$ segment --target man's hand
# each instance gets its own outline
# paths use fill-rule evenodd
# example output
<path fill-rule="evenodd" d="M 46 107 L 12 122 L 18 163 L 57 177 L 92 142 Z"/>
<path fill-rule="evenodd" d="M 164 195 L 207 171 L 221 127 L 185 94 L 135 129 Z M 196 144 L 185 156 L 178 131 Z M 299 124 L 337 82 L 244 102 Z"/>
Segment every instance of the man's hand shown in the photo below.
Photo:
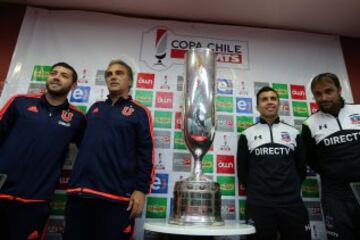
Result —
<path fill-rule="evenodd" d="M 130 201 L 128 206 L 127 211 L 131 210 L 130 217 L 131 218 L 133 218 L 141 214 L 142 211 L 144 206 L 145 200 L 145 195 L 143 192 L 135 190 L 132 194 L 130 198 Z"/>

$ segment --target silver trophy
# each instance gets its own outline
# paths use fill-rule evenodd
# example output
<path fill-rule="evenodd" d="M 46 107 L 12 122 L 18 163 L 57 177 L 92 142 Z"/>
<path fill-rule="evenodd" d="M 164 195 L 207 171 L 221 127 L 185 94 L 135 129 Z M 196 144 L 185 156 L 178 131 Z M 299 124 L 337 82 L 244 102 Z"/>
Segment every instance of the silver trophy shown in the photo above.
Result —
<path fill-rule="evenodd" d="M 221 200 L 220 185 L 202 174 L 202 159 L 210 147 L 214 139 L 216 121 L 215 116 L 215 53 L 211 50 L 206 48 L 190 49 L 186 56 L 186 75 L 184 85 L 183 129 L 185 142 L 192 155 L 193 161 L 193 170 L 190 177 L 175 183 L 174 194 L 174 201 L 172 215 L 169 221 L 170 224 L 189 225 L 197 224 L 208 225 L 225 225 L 221 215 Z"/>

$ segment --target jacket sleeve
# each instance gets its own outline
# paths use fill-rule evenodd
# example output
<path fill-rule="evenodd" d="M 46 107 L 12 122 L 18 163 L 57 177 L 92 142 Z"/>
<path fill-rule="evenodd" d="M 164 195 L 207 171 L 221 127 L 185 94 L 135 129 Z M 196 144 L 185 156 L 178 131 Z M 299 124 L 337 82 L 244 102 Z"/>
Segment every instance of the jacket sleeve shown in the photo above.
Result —
<path fill-rule="evenodd" d="M 76 133 L 72 141 L 72 142 L 76 144 L 77 148 L 79 148 L 83 137 L 85 132 L 86 126 L 86 120 L 85 116 L 84 117 L 83 115 L 80 123 L 79 128 Z"/>
<path fill-rule="evenodd" d="M 155 172 L 154 171 L 154 150 L 153 127 L 151 113 L 146 109 L 143 119 L 140 120 L 136 132 L 137 136 L 136 151 L 137 156 L 136 157 L 136 168 L 137 172 L 136 189 L 146 194 L 150 192 L 150 188 L 153 181 Z"/>
<path fill-rule="evenodd" d="M 237 152 L 237 171 L 239 182 L 245 186 L 246 188 L 247 183 L 247 179 L 249 171 L 249 166 L 250 154 L 248 148 L 248 143 L 245 135 L 241 134 L 239 138 Z"/>
<path fill-rule="evenodd" d="M 7 102 L 0 111 L 0 147 L 6 139 L 15 121 L 16 117 L 16 101 L 17 101 L 16 97 L 12 97 L 12 98 L 7 101 Z"/>
<path fill-rule="evenodd" d="M 317 159 L 316 149 L 316 145 L 315 140 L 311 135 L 311 133 L 309 127 L 305 124 L 303 124 L 302 129 L 302 133 L 301 135 L 304 148 L 305 158 L 307 164 L 314 170 L 318 173 L 320 172 L 320 162 L 318 158 Z"/>
<path fill-rule="evenodd" d="M 305 155 L 304 151 L 303 142 L 299 134 L 298 134 L 296 138 L 297 147 L 295 149 L 295 161 L 296 167 L 300 181 L 301 184 L 305 179 L 306 177 L 306 166 Z"/>

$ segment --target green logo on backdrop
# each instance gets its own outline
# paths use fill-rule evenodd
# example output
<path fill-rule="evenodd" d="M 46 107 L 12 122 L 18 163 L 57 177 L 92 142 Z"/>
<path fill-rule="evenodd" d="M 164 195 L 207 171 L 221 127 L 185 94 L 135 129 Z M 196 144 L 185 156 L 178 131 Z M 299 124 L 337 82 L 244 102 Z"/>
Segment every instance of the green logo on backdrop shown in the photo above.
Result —
<path fill-rule="evenodd" d="M 226 196 L 234 196 L 235 194 L 235 177 L 233 176 L 219 176 L 217 177 L 217 181 L 220 185 L 220 187 L 221 195 Z"/>
<path fill-rule="evenodd" d="M 32 77 L 32 81 L 37 81 L 46 82 L 48 78 L 49 74 L 51 70 L 51 66 L 44 65 L 35 65 L 33 70 Z"/>
<path fill-rule="evenodd" d="M 288 86 L 287 84 L 277 83 L 273 83 L 272 86 L 277 92 L 279 96 L 279 98 L 284 99 L 288 99 L 289 97 L 288 90 Z"/>
<path fill-rule="evenodd" d="M 171 128 L 172 118 L 172 112 L 160 111 L 155 111 L 154 118 L 154 127 L 157 128 Z"/>
<path fill-rule="evenodd" d="M 147 200 L 146 214 L 146 218 L 166 218 L 167 208 L 167 198 L 152 197 L 148 197 Z"/>
<path fill-rule="evenodd" d="M 309 116 L 308 107 L 306 102 L 294 101 L 292 103 L 293 111 L 293 115 L 297 117 L 307 117 Z"/>
<path fill-rule="evenodd" d="M 315 179 L 305 179 L 305 181 L 303 183 L 301 191 L 302 192 L 302 196 L 306 198 L 306 197 L 311 198 L 319 198 L 319 188 L 318 181 Z"/>
<path fill-rule="evenodd" d="M 153 97 L 153 91 L 150 91 L 136 90 L 135 95 L 135 99 L 144 105 L 148 107 L 152 107 Z"/>
<path fill-rule="evenodd" d="M 216 99 L 216 111 L 221 112 L 233 112 L 233 97 L 221 96 L 217 96 Z"/>
<path fill-rule="evenodd" d="M 211 154 L 206 154 L 203 159 L 202 162 L 202 167 L 203 173 L 213 173 L 214 170 L 212 169 L 214 168 L 213 163 L 213 155 Z"/>
<path fill-rule="evenodd" d="M 245 212 L 246 200 L 244 199 L 239 199 L 239 216 L 240 220 L 244 220 L 246 219 L 245 216 Z"/>
<path fill-rule="evenodd" d="M 181 149 L 186 150 L 187 148 L 185 144 L 183 136 L 183 132 L 176 131 L 175 133 L 174 131 L 174 149 Z"/>
<path fill-rule="evenodd" d="M 241 132 L 243 131 L 252 125 L 253 125 L 253 117 L 251 116 L 237 116 L 236 119 L 237 132 Z"/>
<path fill-rule="evenodd" d="M 66 195 L 63 193 L 55 193 L 52 197 L 51 201 L 50 202 L 50 215 L 64 215 L 65 208 L 66 204 Z"/>
<path fill-rule="evenodd" d="M 76 107 L 81 111 L 86 114 L 87 110 L 87 106 L 83 105 L 77 105 Z"/>

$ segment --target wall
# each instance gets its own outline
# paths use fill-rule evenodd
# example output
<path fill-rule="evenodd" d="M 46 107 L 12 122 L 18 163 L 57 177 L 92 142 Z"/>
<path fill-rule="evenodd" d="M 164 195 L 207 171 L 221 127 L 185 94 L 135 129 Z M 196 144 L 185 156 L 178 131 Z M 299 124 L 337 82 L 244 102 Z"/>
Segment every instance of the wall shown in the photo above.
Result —
<path fill-rule="evenodd" d="M 25 6 L 17 5 L 10 4 L 0 3 L 0 29 L 2 29 L 0 32 L 0 40 L 1 38 L 0 45 L 0 96 L 3 87 L 4 81 L 6 77 L 10 63 L 13 52 L 15 47 L 18 35 L 21 25 L 25 11 Z"/>

